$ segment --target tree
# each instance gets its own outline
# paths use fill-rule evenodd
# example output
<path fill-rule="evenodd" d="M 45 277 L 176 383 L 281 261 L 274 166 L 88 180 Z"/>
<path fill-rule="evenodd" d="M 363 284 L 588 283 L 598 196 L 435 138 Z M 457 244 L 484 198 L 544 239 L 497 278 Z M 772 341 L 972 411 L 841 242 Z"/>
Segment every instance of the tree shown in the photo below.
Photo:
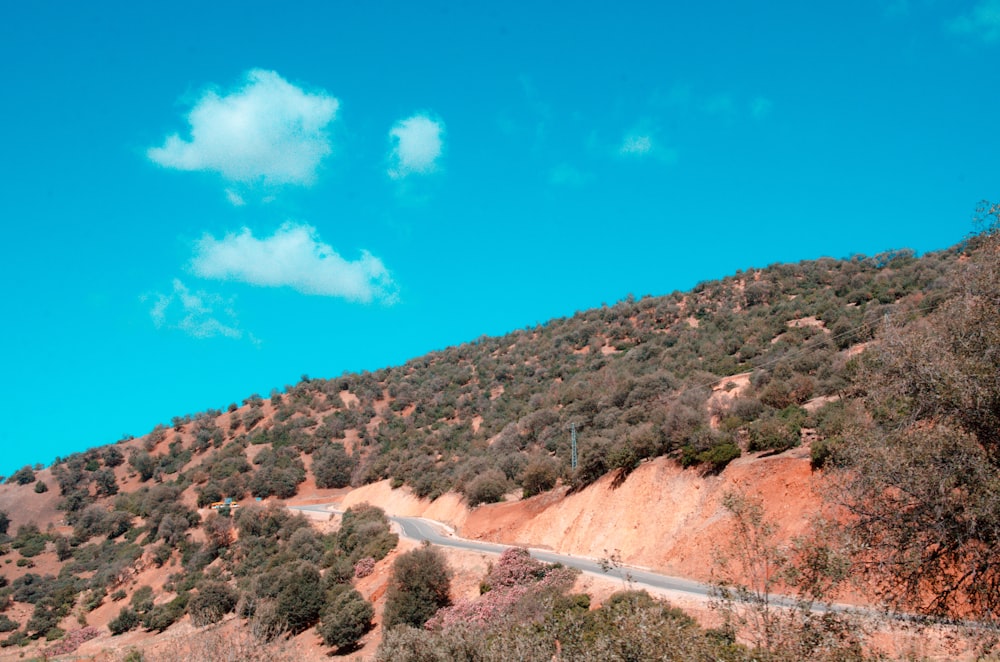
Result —
<path fill-rule="evenodd" d="M 129 458 L 129 464 L 139 473 L 141 482 L 148 481 L 154 474 L 156 470 L 156 460 L 146 451 L 139 451 L 133 450 Z"/>
<path fill-rule="evenodd" d="M 342 443 L 336 442 L 331 442 L 319 447 L 313 454 L 312 471 L 315 477 L 317 487 L 324 488 L 334 488 L 345 487 L 350 484 L 352 473 L 357 464 L 355 459 L 348 455 Z"/>
<path fill-rule="evenodd" d="M 131 607 L 123 607 L 120 611 L 117 617 L 111 620 L 108 624 L 109 629 L 113 635 L 120 635 L 137 627 L 140 623 L 140 617 Z"/>
<path fill-rule="evenodd" d="M 859 620 L 850 614 L 832 609 L 829 599 L 833 589 L 848 577 L 849 560 L 841 552 L 841 540 L 828 538 L 830 527 L 816 521 L 810 536 L 793 540 L 791 545 L 782 544 L 774 524 L 766 517 L 762 498 L 738 492 L 728 492 L 723 495 L 723 505 L 731 517 L 732 531 L 725 544 L 715 549 L 714 588 L 715 601 L 711 606 L 720 611 L 723 619 L 723 632 L 733 638 L 739 633 L 764 655 L 753 655 L 750 659 L 791 660 L 824 660 L 840 662 L 864 659 L 861 642 L 863 629 Z M 794 607 L 784 598 L 778 598 L 772 593 L 776 590 L 798 589 Z"/>
<path fill-rule="evenodd" d="M 235 534 L 231 518 L 227 517 L 221 516 L 216 512 L 211 512 L 205 520 L 202 527 L 206 534 L 206 536 L 213 546 L 217 548 L 223 548 L 228 547 L 234 542 Z"/>
<path fill-rule="evenodd" d="M 289 630 L 294 634 L 302 632 L 317 623 L 325 603 L 320 572 L 313 564 L 305 563 L 294 569 L 286 579 L 284 587 L 278 595 L 276 606 L 278 616 L 285 621 Z"/>
<path fill-rule="evenodd" d="M 372 605 L 361 596 L 356 590 L 351 589 L 343 592 L 334 599 L 324 613 L 319 626 L 319 631 L 326 645 L 336 647 L 339 653 L 353 649 L 364 634 L 371 628 L 374 609 Z"/>
<path fill-rule="evenodd" d="M 421 628 L 440 608 L 450 605 L 450 573 L 443 555 L 435 548 L 426 545 L 397 557 L 393 564 L 393 574 L 389 584 L 383 616 L 384 628 L 389 629 L 398 625 L 408 625 Z"/>
<path fill-rule="evenodd" d="M 101 454 L 106 467 L 112 468 L 121 465 L 124 461 L 124 457 L 121 451 L 114 446 L 106 446 Z"/>
<path fill-rule="evenodd" d="M 8 484 L 15 483 L 18 485 L 25 485 L 35 481 L 35 474 L 30 465 L 26 465 L 10 476 L 6 481 Z"/>
<path fill-rule="evenodd" d="M 0 511 L 0 535 L 6 535 L 10 524 L 10 520 L 9 517 L 5 511 Z"/>
<path fill-rule="evenodd" d="M 234 610 L 237 600 L 237 594 L 230 586 L 222 582 L 209 581 L 204 583 L 200 586 L 197 594 L 190 600 L 188 611 L 195 626 L 201 626 L 208 625 L 219 621 L 228 613 Z"/>
<path fill-rule="evenodd" d="M 495 503 L 503 500 L 505 494 L 509 487 L 509 483 L 504 473 L 497 469 L 490 469 L 472 479 L 465 489 L 466 498 L 470 507 L 474 507 L 482 503 Z"/>
<path fill-rule="evenodd" d="M 842 475 L 843 500 L 855 516 L 851 529 L 862 551 L 862 567 L 876 572 L 882 595 L 890 605 L 945 616 L 975 617 L 997 622 L 1000 611 L 1000 315 L 1000 227 L 997 222 L 1000 206 L 995 205 L 986 210 L 992 221 L 986 232 L 968 241 L 968 258 L 936 310 L 925 316 L 903 324 L 890 319 L 863 358 L 855 383 L 876 424 L 836 451 L 848 468 Z"/>
<path fill-rule="evenodd" d="M 94 478 L 98 494 L 105 496 L 112 496 L 118 493 L 119 488 L 116 481 L 116 477 L 112 469 L 104 468 L 94 472 Z"/>
<path fill-rule="evenodd" d="M 523 498 L 527 498 L 552 489 L 556 484 L 558 477 L 558 467 L 556 462 L 549 458 L 538 458 L 529 463 L 525 469 L 521 480 L 523 491 Z"/>

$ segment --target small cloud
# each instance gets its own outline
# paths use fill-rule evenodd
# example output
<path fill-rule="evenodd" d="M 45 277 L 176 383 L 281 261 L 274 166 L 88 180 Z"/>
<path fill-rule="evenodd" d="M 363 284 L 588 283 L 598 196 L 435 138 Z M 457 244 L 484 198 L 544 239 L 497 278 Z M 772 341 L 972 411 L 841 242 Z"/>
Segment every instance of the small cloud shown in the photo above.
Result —
<path fill-rule="evenodd" d="M 659 132 L 657 128 L 648 121 L 642 121 L 623 137 L 622 141 L 615 150 L 616 156 L 626 159 L 649 159 L 668 164 L 676 162 L 677 158 L 677 151 L 666 146 L 658 136 Z"/>
<path fill-rule="evenodd" d="M 563 163 L 558 165 L 551 170 L 549 178 L 550 183 L 556 185 L 574 187 L 581 187 L 587 184 L 590 180 L 591 176 L 568 164 Z"/>
<path fill-rule="evenodd" d="M 955 18 L 947 24 L 947 28 L 954 34 L 963 36 L 970 35 L 977 36 L 985 42 L 990 43 L 1000 41 L 1000 0 L 981 0 L 971 11 Z"/>
<path fill-rule="evenodd" d="M 206 235 L 196 242 L 192 268 L 195 274 L 202 278 L 237 281 L 264 287 L 288 287 L 307 295 L 330 296 L 368 303 L 376 299 L 389 305 L 396 301 L 396 286 L 381 260 L 364 250 L 357 261 L 347 261 L 330 246 L 322 242 L 312 226 L 285 223 L 270 237 L 258 240 L 247 227 L 238 234 L 227 234 L 222 240 Z"/>
<path fill-rule="evenodd" d="M 774 103 L 768 98 L 761 96 L 757 96 L 751 101 L 750 108 L 751 115 L 753 118 L 758 120 L 766 118 L 770 113 Z"/>
<path fill-rule="evenodd" d="M 232 205 L 238 207 L 245 206 L 246 203 L 244 199 L 239 193 L 232 189 L 227 189 L 226 194 L 227 198 Z"/>
<path fill-rule="evenodd" d="M 630 135 L 625 137 L 619 149 L 619 154 L 625 156 L 643 156 L 649 154 L 653 149 L 653 143 L 652 138 L 648 135 Z"/>
<path fill-rule="evenodd" d="M 231 300 L 227 300 L 216 294 L 203 291 L 192 291 L 178 279 L 174 279 L 171 293 L 157 293 L 149 314 L 156 328 L 170 328 L 179 330 L 193 337 L 201 339 L 206 338 L 221 337 L 239 340 L 247 336 L 253 343 L 258 341 L 250 334 L 246 334 L 240 328 Z M 141 301 L 146 301 L 151 297 L 142 296 Z"/>
<path fill-rule="evenodd" d="M 218 172 L 227 180 L 246 184 L 261 181 L 270 184 L 309 184 L 314 180 L 318 164 L 332 151 L 326 128 L 335 118 L 339 105 L 338 100 L 323 92 L 309 93 L 287 82 L 275 72 L 256 69 L 248 72 L 242 86 L 222 96 L 213 89 L 204 93 L 187 116 L 190 127 L 190 141 L 175 134 L 168 136 L 162 146 L 147 150 L 148 159 L 165 167 L 181 170 Z"/>
<path fill-rule="evenodd" d="M 436 163 L 442 152 L 444 127 L 443 122 L 431 118 L 425 114 L 418 114 L 399 122 L 388 132 L 392 147 L 389 158 L 390 166 L 387 172 L 392 179 L 401 179 L 413 174 L 430 174 L 438 168 Z"/>

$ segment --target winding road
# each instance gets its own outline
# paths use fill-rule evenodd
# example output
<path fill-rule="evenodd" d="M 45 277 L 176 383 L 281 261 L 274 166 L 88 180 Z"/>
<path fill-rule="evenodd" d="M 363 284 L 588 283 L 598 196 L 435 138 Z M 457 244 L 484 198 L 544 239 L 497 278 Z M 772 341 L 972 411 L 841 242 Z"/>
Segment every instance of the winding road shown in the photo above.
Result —
<path fill-rule="evenodd" d="M 649 570 L 617 563 L 610 565 L 590 558 L 552 552 L 547 550 L 528 548 L 532 558 L 549 563 L 558 563 L 597 577 L 617 579 L 635 589 L 676 592 L 703 599 L 710 597 L 713 593 L 714 586 L 687 579 L 660 574 Z M 389 516 L 389 520 L 397 524 L 403 537 L 416 541 L 462 550 L 498 555 L 515 545 L 482 542 L 458 537 L 443 523 L 424 518 Z M 812 611 L 821 613 L 832 612 L 874 617 L 879 616 L 902 622 L 937 622 L 954 625 L 953 621 L 934 619 L 903 613 L 888 613 L 853 605 L 816 603 L 811 606 Z M 287 509 L 305 512 L 331 514 L 344 514 L 336 508 L 337 504 L 316 504 L 312 505 L 288 505 Z M 789 608 L 802 608 L 792 596 L 769 594 L 768 603 L 773 606 Z M 966 627 L 983 625 L 973 622 L 962 622 Z"/>
<path fill-rule="evenodd" d="M 705 598 L 712 592 L 712 586 L 689 580 L 660 574 L 643 569 L 617 564 L 609 567 L 594 559 L 529 548 L 532 558 L 549 563 L 558 563 L 600 577 L 616 578 L 637 588 L 644 588 L 659 591 L 674 591 Z M 389 517 L 390 521 L 396 523 L 404 537 L 420 542 L 426 541 L 439 546 L 498 555 L 514 545 L 489 543 L 466 539 L 453 535 L 444 524 L 429 519 L 410 517 Z M 334 505 L 288 505 L 288 509 L 304 512 L 342 514 Z"/>

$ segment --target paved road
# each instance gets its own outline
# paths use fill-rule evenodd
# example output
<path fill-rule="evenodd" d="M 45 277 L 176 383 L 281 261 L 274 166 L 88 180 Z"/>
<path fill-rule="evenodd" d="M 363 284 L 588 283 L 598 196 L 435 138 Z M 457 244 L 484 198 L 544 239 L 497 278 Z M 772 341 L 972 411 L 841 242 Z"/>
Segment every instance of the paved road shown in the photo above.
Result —
<path fill-rule="evenodd" d="M 597 560 L 537 549 L 529 549 L 532 557 L 548 563 L 557 563 L 599 576 L 616 578 L 636 589 L 646 589 L 674 591 L 704 598 L 711 595 L 713 586 L 686 579 L 660 574 L 644 569 L 623 565 L 619 565 L 605 570 Z M 481 542 L 455 536 L 446 525 L 429 519 L 410 517 L 388 517 L 398 525 L 404 537 L 421 542 L 426 541 L 439 546 L 498 555 L 514 545 Z M 854 606 L 838 604 L 829 605 L 820 603 L 812 606 L 812 611 L 850 613 L 862 616 L 887 616 L 891 619 L 901 621 L 929 622 L 926 618 L 903 613 L 886 614 L 877 610 Z M 292 510 L 320 513 L 343 514 L 343 510 L 337 510 L 334 504 L 287 506 Z M 793 608 L 798 606 L 794 598 L 782 595 L 769 594 L 770 605 Z M 973 622 L 964 622 L 966 626 L 982 626 Z M 950 625 L 950 621 L 938 620 Z"/>
<path fill-rule="evenodd" d="M 596 575 L 620 579 L 631 584 L 636 588 L 676 591 L 703 597 L 710 594 L 711 589 L 709 585 L 685 579 L 663 575 L 646 570 L 627 566 L 616 566 L 605 571 L 599 562 L 592 559 L 530 548 L 531 557 L 549 563 L 557 563 Z M 422 518 L 404 517 L 389 517 L 390 520 L 398 524 L 404 537 L 418 541 L 426 541 L 440 546 L 499 555 L 512 546 L 465 539 L 452 535 L 443 524 Z M 330 505 L 311 505 L 287 506 L 293 510 L 323 513 L 343 513 Z"/>

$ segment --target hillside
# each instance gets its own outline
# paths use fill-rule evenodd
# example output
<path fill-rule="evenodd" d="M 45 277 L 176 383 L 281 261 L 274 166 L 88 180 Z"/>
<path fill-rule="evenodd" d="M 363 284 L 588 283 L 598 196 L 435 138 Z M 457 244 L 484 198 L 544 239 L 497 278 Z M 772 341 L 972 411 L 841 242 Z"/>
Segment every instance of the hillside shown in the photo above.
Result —
<path fill-rule="evenodd" d="M 697 579 L 712 579 L 711 554 L 732 531 L 723 496 L 734 488 L 764 497 L 764 513 L 783 542 L 805 532 L 824 505 L 818 489 L 831 455 L 865 420 L 860 390 L 851 384 L 860 356 L 883 324 L 924 319 L 947 301 L 967 246 L 917 258 L 907 251 L 772 266 L 699 285 L 690 292 L 628 300 L 495 338 L 483 338 L 377 371 L 328 379 L 308 378 L 265 399 L 255 394 L 224 409 L 180 416 L 144 435 L 59 459 L 48 469 L 23 468 L 0 489 L 0 512 L 5 514 L 0 613 L 6 646 L 55 651 L 61 639 L 93 637 L 82 651 L 144 649 L 160 636 L 189 636 L 234 610 L 247 622 L 260 623 L 262 610 L 293 601 L 282 586 L 322 582 L 328 595 L 316 597 L 319 612 L 350 588 L 357 562 L 374 559 L 382 586 L 353 582 L 381 613 L 385 578 L 396 542 L 380 512 L 362 505 L 367 502 L 399 514 L 417 514 L 449 522 L 466 537 L 540 546 L 596 558 L 616 552 L 627 562 Z M 357 509 L 357 532 L 333 526 L 318 529 L 272 504 L 291 499 L 339 502 Z M 314 613 L 300 628 L 283 620 L 293 646 L 322 655 L 331 648 L 316 636 Z M 134 623 L 115 638 L 106 629 L 131 606 Z M 242 506 L 237 512 L 218 514 L 207 507 L 229 496 Z M 220 595 L 221 614 L 205 610 L 206 595 Z M 578 441 L 578 464 L 573 468 L 572 433 Z"/>

